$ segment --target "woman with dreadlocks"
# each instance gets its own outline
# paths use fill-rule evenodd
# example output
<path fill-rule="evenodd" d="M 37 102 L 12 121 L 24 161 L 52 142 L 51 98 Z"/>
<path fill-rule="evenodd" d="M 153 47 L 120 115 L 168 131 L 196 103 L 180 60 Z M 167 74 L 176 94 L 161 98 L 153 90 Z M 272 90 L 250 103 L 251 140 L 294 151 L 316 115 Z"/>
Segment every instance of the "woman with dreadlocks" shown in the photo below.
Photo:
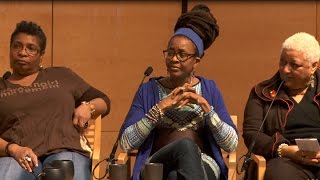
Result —
<path fill-rule="evenodd" d="M 238 138 L 236 128 L 231 119 L 226 108 L 221 94 L 213 80 L 208 80 L 203 77 L 193 75 L 196 69 L 204 56 L 204 52 L 214 41 L 219 34 L 219 29 L 215 19 L 206 5 L 196 5 L 192 10 L 180 16 L 175 26 L 173 35 L 169 41 L 167 48 L 163 52 L 165 60 L 168 76 L 152 78 L 140 88 L 136 94 L 126 119 L 122 127 L 120 140 L 121 148 L 125 151 L 130 151 L 138 149 L 138 153 L 133 172 L 133 180 L 141 179 L 141 173 L 143 166 L 146 162 L 159 163 L 163 163 L 163 179 L 179 179 L 202 180 L 227 179 L 227 168 L 221 155 L 220 148 L 230 152 L 236 149 L 238 142 Z"/>

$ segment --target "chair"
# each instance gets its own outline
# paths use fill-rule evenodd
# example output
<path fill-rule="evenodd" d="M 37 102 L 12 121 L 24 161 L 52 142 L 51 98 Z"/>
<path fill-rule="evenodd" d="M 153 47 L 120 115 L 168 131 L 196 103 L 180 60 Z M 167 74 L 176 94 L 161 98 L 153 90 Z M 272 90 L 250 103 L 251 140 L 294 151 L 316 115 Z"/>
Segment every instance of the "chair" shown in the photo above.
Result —
<path fill-rule="evenodd" d="M 264 176 L 266 168 L 266 159 L 262 156 L 254 154 L 252 154 L 251 157 L 257 165 L 257 180 L 263 180 L 264 178 Z"/>
<path fill-rule="evenodd" d="M 101 117 L 100 115 L 94 119 L 89 120 L 89 124 L 87 130 L 85 134 L 85 136 L 87 139 L 92 150 L 92 157 L 91 155 L 92 161 L 92 170 L 99 161 L 100 157 L 101 141 Z M 95 173 L 96 177 L 98 177 L 100 173 L 99 168 L 95 168 L 97 169 L 93 172 L 91 173 Z"/>
<path fill-rule="evenodd" d="M 229 180 L 236 180 L 237 173 L 236 172 L 236 151 L 229 153 L 226 152 L 222 150 L 222 154 L 225 161 L 228 167 L 228 174 Z M 129 153 L 121 152 L 119 155 L 117 159 L 118 163 L 121 164 L 127 164 L 129 175 L 130 175 L 132 171 L 131 166 L 132 162 L 130 161 L 137 155 L 137 151 L 132 151 L 134 152 L 127 152 Z M 237 116 L 235 115 L 231 115 L 231 118 L 233 122 L 236 126 L 237 128 Z"/>

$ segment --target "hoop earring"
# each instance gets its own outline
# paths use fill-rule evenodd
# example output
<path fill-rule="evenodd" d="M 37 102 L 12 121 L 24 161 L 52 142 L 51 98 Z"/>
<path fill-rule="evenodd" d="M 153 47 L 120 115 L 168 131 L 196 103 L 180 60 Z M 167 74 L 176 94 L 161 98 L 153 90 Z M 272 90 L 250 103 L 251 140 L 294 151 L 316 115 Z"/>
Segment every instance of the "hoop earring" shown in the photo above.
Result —
<path fill-rule="evenodd" d="M 196 77 L 195 76 L 195 72 L 196 72 L 194 67 L 193 66 L 191 74 L 192 78 Z"/>

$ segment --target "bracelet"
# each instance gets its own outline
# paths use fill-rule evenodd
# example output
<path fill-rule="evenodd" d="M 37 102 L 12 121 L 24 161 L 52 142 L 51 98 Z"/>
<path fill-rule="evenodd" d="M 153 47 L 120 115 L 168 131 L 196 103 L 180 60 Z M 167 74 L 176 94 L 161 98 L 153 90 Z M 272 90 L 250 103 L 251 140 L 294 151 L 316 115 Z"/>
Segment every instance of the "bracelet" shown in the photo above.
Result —
<path fill-rule="evenodd" d="M 216 112 L 214 110 L 213 106 L 211 106 L 210 111 L 206 113 L 203 114 L 204 118 L 212 117 Z"/>
<path fill-rule="evenodd" d="M 282 157 L 282 151 L 283 147 L 287 147 L 289 145 L 285 143 L 283 143 L 279 145 L 277 151 L 278 156 L 281 157 Z"/>
<path fill-rule="evenodd" d="M 80 103 L 88 106 L 89 106 L 90 110 L 91 110 L 90 115 L 91 113 L 91 117 L 92 117 L 95 111 L 96 111 L 94 105 L 89 102 L 85 101 L 83 101 Z"/>
<path fill-rule="evenodd" d="M 162 119 L 164 115 L 164 114 L 161 109 L 160 109 L 158 104 L 155 105 L 149 110 L 147 114 L 145 114 L 146 118 L 150 120 L 152 123 L 156 123 L 160 120 L 158 119 Z"/>
<path fill-rule="evenodd" d="M 16 143 L 10 142 L 8 142 L 5 147 L 5 152 L 7 156 L 11 156 L 9 150 L 9 146 Z"/>

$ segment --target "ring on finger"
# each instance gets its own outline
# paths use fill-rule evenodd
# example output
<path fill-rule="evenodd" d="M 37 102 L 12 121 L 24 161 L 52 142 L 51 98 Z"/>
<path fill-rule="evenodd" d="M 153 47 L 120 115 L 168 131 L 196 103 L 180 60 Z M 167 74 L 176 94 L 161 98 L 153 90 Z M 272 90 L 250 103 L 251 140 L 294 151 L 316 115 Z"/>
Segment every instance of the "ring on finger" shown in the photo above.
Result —
<path fill-rule="evenodd" d="M 24 160 L 30 162 L 31 161 L 31 157 L 27 156 L 26 157 L 25 155 Z"/>

